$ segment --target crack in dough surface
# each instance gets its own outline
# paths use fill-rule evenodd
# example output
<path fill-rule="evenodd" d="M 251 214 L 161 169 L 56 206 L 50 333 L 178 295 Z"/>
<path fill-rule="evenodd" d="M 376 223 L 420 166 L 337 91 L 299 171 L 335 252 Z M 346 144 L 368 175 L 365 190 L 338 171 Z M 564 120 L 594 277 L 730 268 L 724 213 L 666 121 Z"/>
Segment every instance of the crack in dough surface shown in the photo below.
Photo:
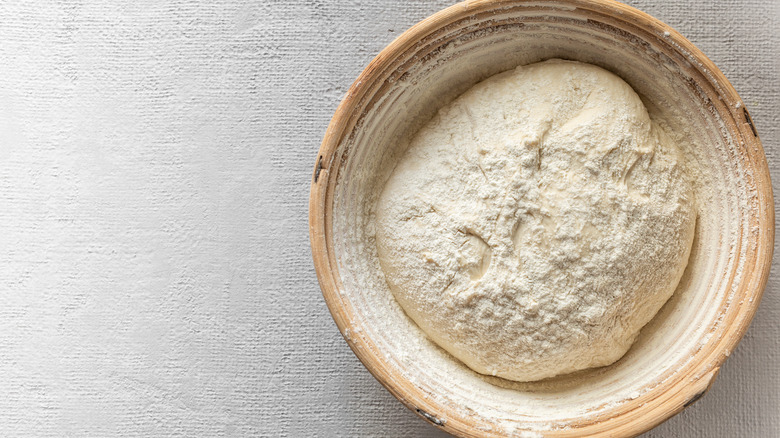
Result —
<path fill-rule="evenodd" d="M 641 330 L 673 293 L 686 265 L 692 242 L 696 216 L 691 183 L 683 173 L 678 149 L 657 125 L 653 124 L 639 96 L 622 79 L 596 66 L 570 61 L 553 60 L 516 68 L 481 82 L 443 108 L 411 140 L 410 145 L 390 177 L 376 206 L 377 248 L 388 285 L 403 309 L 432 340 L 477 372 L 518 381 L 532 381 L 614 362 L 625 354 Z"/>

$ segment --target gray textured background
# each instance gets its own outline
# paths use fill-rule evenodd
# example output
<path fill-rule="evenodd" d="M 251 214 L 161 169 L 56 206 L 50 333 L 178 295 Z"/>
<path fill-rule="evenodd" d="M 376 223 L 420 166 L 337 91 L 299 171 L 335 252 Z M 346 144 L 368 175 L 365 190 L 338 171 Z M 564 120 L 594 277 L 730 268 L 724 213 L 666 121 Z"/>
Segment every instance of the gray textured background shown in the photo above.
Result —
<path fill-rule="evenodd" d="M 343 93 L 373 56 L 402 31 L 452 1 L 226 1 L 206 2 L 165 1 L 113 2 L 105 1 L 1 2 L 0 16 L 0 436 L 128 436 L 440 437 L 444 435 L 408 411 L 378 384 L 352 354 L 330 318 L 315 279 L 307 237 L 307 199 L 312 168 L 321 137 Z M 713 59 L 740 92 L 759 129 L 776 182 L 780 181 L 780 64 L 780 14 L 774 0 L 684 1 L 629 1 L 678 29 Z M 778 276 L 773 275 L 754 323 L 706 398 L 645 436 L 649 437 L 772 437 L 780 435 L 780 302 Z"/>

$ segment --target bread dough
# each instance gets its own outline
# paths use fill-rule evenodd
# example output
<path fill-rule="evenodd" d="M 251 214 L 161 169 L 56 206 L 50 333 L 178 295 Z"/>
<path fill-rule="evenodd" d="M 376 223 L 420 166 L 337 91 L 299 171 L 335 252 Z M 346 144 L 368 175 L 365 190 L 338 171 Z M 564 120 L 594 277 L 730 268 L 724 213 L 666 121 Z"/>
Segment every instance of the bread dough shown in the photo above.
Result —
<path fill-rule="evenodd" d="M 692 187 L 681 166 L 678 148 L 650 118 L 640 98 L 625 81 L 598 66 L 552 59 L 499 74 L 481 82 L 440 110 L 413 138 L 379 197 L 376 213 L 377 250 L 388 285 L 403 309 L 433 341 L 477 372 L 518 381 L 532 381 L 587 368 L 611 364 L 626 353 L 641 329 L 672 295 L 686 266 L 694 234 L 695 212 Z"/>

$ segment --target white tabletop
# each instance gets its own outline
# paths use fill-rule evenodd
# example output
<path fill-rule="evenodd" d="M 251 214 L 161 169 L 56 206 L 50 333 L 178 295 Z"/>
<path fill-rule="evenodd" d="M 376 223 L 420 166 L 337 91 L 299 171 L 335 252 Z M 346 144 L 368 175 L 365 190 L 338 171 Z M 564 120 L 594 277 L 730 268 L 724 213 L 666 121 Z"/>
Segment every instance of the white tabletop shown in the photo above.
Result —
<path fill-rule="evenodd" d="M 0 335 L 0 436 L 103 436 L 434 437 L 446 435 L 402 406 L 362 367 L 338 332 L 321 297 L 311 259 L 307 231 L 307 200 L 312 169 L 321 137 L 342 95 L 364 66 L 401 31 L 452 2 L 396 0 L 366 1 L 165 1 L 117 2 L 115 1 L 6 2 L 0 6 Z M 763 141 L 775 183 L 780 181 L 780 16 L 776 0 L 636 1 L 628 2 L 672 25 L 696 44 L 725 72 L 748 106 Z M 771 437 L 780 435 L 780 284 L 773 274 L 751 329 L 723 368 L 712 390 L 701 400 L 645 436 L 650 437 Z"/>

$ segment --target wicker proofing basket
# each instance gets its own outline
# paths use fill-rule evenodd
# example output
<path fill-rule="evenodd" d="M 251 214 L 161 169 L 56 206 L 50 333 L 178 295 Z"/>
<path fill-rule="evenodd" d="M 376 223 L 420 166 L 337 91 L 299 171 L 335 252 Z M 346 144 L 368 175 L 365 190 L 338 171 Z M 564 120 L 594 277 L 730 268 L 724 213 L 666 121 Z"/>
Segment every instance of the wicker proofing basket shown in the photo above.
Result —
<path fill-rule="evenodd" d="M 727 79 L 696 47 L 667 25 L 637 10 L 610 0 L 566 0 L 558 1 L 474 1 L 454 5 L 420 22 L 397 38 L 370 63 L 348 91 L 330 123 L 316 161 L 310 196 L 310 236 L 316 271 L 327 304 L 346 341 L 368 370 L 398 399 L 429 422 L 461 437 L 490 436 L 633 436 L 650 429 L 699 399 L 709 388 L 720 367 L 746 331 L 758 305 L 767 280 L 773 249 L 774 206 L 766 158 L 748 111 Z M 627 356 L 611 366 L 537 383 L 522 384 L 476 375 L 426 339 L 392 299 L 377 264 L 369 209 L 364 207 L 385 181 L 400 152 L 394 149 L 402 134 L 415 131 L 439 107 L 478 81 L 508 68 L 550 58 L 574 59 L 597 64 L 622 76 L 648 103 L 671 102 L 665 110 L 673 120 L 684 120 L 685 157 L 705 171 L 699 178 L 700 187 L 708 188 L 698 201 L 700 205 L 691 260 L 675 295 L 646 328 Z"/>

